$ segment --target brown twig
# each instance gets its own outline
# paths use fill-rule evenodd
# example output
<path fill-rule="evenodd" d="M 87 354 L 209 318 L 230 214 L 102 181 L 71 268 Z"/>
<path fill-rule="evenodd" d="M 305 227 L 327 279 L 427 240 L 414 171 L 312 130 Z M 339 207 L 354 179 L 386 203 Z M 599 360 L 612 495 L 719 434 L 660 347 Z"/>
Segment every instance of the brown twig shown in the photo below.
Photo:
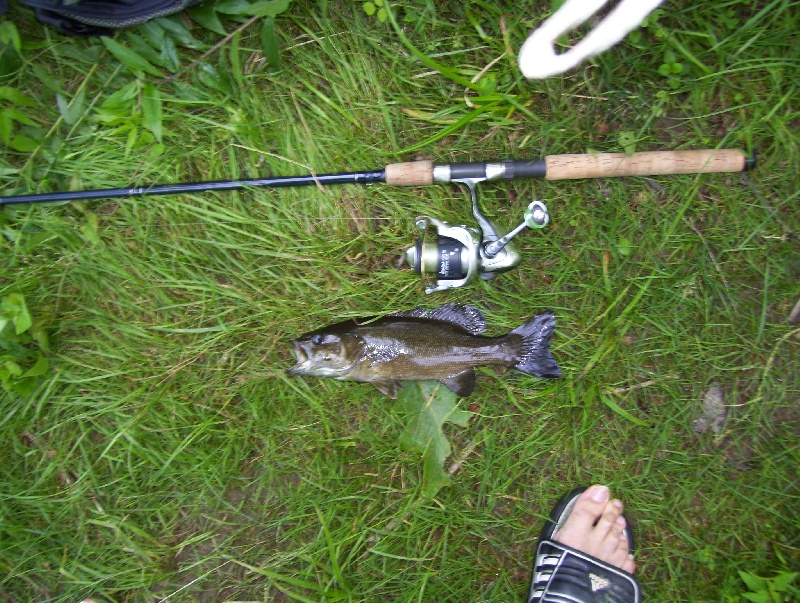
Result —
<path fill-rule="evenodd" d="M 788 322 L 791 324 L 795 324 L 800 322 L 800 300 L 799 298 L 788 318 Z"/>
<path fill-rule="evenodd" d="M 654 385 L 661 381 L 671 379 L 678 379 L 678 375 L 666 375 L 666 376 L 656 379 L 649 380 L 629 387 L 611 388 L 607 389 L 605 392 L 617 395 L 621 395 L 633 391 Z"/>

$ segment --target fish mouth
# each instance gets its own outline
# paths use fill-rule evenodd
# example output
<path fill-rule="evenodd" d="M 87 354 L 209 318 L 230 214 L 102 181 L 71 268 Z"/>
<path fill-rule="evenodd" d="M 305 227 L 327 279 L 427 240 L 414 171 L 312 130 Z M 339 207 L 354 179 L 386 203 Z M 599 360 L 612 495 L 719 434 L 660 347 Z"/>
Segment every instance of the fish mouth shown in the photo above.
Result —
<path fill-rule="evenodd" d="M 304 367 L 308 362 L 308 355 L 298 340 L 292 340 L 292 351 L 296 360 L 296 364 L 292 367 L 286 370 L 286 374 L 290 376 L 304 373 Z"/>

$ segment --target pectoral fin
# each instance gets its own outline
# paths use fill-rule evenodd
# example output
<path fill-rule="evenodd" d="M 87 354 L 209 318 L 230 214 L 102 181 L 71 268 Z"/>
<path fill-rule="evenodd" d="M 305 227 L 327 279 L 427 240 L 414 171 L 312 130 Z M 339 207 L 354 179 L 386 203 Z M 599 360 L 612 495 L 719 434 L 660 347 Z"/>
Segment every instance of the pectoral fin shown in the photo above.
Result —
<path fill-rule="evenodd" d="M 387 381 L 385 382 L 372 382 L 373 385 L 382 393 L 392 399 L 396 399 L 400 388 L 400 383 L 397 381 Z"/>
<path fill-rule="evenodd" d="M 468 369 L 458 374 L 438 381 L 446 386 L 456 394 L 460 396 L 469 396 L 474 390 L 476 382 L 476 376 L 473 369 Z"/>

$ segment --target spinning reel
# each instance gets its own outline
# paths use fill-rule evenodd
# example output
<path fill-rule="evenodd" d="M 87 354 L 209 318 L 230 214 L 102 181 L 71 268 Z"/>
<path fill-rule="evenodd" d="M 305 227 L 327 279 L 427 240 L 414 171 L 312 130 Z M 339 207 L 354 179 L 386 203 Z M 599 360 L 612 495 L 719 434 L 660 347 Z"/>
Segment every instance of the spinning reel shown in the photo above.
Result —
<path fill-rule="evenodd" d="M 500 273 L 508 271 L 520 263 L 522 257 L 511 241 L 527 227 L 533 229 L 543 229 L 549 222 L 549 214 L 545 204 L 537 200 L 529 204 L 524 213 L 524 222 L 504 235 L 493 223 L 480 212 L 477 201 L 477 184 L 487 178 L 450 179 L 450 181 L 466 184 L 470 191 L 473 215 L 478 224 L 478 229 L 464 225 L 454 226 L 430 216 L 420 216 L 414 221 L 421 234 L 415 245 L 406 251 L 406 260 L 421 277 L 436 277 L 435 283 L 424 288 L 427 294 L 463 286 L 477 275 L 484 280 L 490 280 Z"/>

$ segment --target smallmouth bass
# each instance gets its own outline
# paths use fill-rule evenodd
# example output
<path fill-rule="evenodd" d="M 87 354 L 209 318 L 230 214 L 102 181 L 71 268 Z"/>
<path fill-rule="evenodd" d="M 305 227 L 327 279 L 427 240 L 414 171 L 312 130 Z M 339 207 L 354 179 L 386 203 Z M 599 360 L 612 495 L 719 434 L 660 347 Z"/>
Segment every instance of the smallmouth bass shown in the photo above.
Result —
<path fill-rule="evenodd" d="M 476 307 L 453 304 L 446 304 L 431 310 L 419 308 L 375 319 L 359 319 L 349 320 L 312 331 L 292 340 L 296 364 L 286 371 L 290 375 L 305 375 L 371 383 L 388 396 L 395 398 L 400 381 L 437 380 L 460 396 L 469 396 L 474 389 L 476 377 L 474 367 L 486 365 L 507 366 L 536 377 L 558 378 L 562 373 L 548 346 L 556 323 L 551 311 L 541 313 L 504 335 L 497 337 L 481 336 L 487 326 L 483 315 Z"/>

